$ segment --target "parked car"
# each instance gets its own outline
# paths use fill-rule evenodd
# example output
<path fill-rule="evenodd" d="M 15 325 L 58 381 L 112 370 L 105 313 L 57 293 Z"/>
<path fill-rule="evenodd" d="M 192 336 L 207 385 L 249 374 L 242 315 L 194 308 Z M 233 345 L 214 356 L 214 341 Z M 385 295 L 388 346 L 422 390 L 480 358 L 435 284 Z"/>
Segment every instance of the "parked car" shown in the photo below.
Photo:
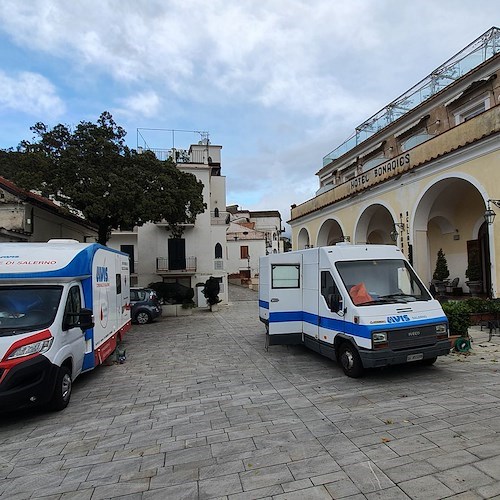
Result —
<path fill-rule="evenodd" d="M 151 322 L 162 314 L 162 310 L 161 305 L 155 291 L 148 288 L 131 288 L 130 291 L 131 315 L 132 321 L 139 324 L 145 324 Z"/>

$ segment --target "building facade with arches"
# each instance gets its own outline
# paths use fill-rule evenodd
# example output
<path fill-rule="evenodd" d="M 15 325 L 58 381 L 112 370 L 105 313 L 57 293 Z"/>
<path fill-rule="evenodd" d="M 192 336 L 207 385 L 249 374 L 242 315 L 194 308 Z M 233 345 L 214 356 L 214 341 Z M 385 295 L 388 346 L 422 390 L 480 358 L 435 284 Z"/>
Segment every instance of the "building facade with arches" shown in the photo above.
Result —
<path fill-rule="evenodd" d="M 500 29 L 492 28 L 413 87 L 356 128 L 355 135 L 323 158 L 323 167 L 317 172 L 319 187 L 315 197 L 299 205 L 291 205 L 292 249 L 331 245 L 343 242 L 399 245 L 424 281 L 431 282 L 439 248 L 445 253 L 451 279 L 457 278 L 466 292 L 466 269 L 474 263 L 480 268 L 481 291 L 485 295 L 495 297 L 500 296 L 500 220 L 491 220 L 500 203 Z"/>

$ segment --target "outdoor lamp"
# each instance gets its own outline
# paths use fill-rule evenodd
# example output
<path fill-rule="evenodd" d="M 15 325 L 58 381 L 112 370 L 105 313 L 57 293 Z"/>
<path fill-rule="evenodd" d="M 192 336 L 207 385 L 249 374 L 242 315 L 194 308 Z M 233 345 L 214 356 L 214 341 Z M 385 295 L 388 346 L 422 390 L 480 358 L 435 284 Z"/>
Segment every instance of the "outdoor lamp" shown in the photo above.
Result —
<path fill-rule="evenodd" d="M 390 232 L 390 236 L 393 241 L 396 242 L 398 238 L 399 234 L 397 230 L 398 228 L 402 231 L 404 231 L 405 227 L 404 223 L 394 223 L 393 225 L 394 229 Z"/>
<path fill-rule="evenodd" d="M 488 200 L 487 201 L 487 208 L 484 214 L 484 218 L 488 225 L 494 224 L 493 223 L 496 216 L 496 215 L 495 211 L 491 208 L 490 203 L 491 202 L 492 203 L 499 208 L 500 208 L 500 200 L 496 200 L 490 199 Z"/>

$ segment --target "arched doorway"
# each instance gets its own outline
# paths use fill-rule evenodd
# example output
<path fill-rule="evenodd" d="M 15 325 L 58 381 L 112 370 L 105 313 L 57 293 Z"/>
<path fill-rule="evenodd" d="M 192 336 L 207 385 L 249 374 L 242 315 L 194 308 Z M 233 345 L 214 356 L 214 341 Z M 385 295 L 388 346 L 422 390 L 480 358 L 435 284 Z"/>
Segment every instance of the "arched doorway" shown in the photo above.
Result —
<path fill-rule="evenodd" d="M 298 248 L 297 249 L 299 250 L 307 248 L 311 247 L 310 246 L 310 238 L 309 233 L 306 228 L 303 228 L 299 231 L 297 244 Z"/>
<path fill-rule="evenodd" d="M 438 250 L 442 249 L 445 255 L 450 273 L 449 279 L 459 278 L 459 286 L 463 286 L 465 291 L 466 271 L 470 257 L 473 253 L 479 255 L 481 268 L 483 272 L 483 292 L 489 291 L 491 287 L 491 275 L 489 267 L 489 248 L 488 231 L 484 222 L 485 202 L 477 188 L 466 179 L 451 177 L 437 182 L 428 188 L 418 202 L 413 219 L 413 230 L 414 266 L 421 277 L 430 282 L 435 268 Z"/>
<path fill-rule="evenodd" d="M 323 223 L 318 234 L 317 242 L 317 246 L 329 246 L 334 245 L 345 240 L 344 235 L 342 230 L 337 220 L 329 219 Z"/>
<path fill-rule="evenodd" d="M 386 207 L 380 204 L 375 204 L 370 206 L 364 211 L 359 219 L 355 232 L 355 243 L 380 244 L 395 244 L 395 242 L 391 237 L 391 233 L 394 229 L 394 221 L 392 215 Z"/>

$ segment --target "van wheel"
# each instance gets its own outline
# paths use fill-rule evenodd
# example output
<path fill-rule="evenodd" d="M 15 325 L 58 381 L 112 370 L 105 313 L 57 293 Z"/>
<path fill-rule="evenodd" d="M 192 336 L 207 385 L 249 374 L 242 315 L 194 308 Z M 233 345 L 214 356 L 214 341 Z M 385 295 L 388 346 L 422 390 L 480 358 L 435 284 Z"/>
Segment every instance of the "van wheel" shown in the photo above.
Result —
<path fill-rule="evenodd" d="M 145 311 L 139 311 L 136 316 L 136 322 L 139 324 L 145 324 L 151 322 L 152 319 L 149 313 Z"/>
<path fill-rule="evenodd" d="M 343 370 L 346 375 L 352 378 L 358 378 L 363 375 L 364 369 L 361 359 L 358 352 L 354 346 L 349 342 L 344 342 L 340 347 L 339 360 Z"/>
<path fill-rule="evenodd" d="M 68 367 L 62 366 L 59 370 L 57 375 L 54 393 L 51 400 L 49 404 L 50 408 L 54 411 L 60 411 L 64 409 L 68 406 L 70 400 L 72 389 L 72 384 L 71 373 Z"/>

